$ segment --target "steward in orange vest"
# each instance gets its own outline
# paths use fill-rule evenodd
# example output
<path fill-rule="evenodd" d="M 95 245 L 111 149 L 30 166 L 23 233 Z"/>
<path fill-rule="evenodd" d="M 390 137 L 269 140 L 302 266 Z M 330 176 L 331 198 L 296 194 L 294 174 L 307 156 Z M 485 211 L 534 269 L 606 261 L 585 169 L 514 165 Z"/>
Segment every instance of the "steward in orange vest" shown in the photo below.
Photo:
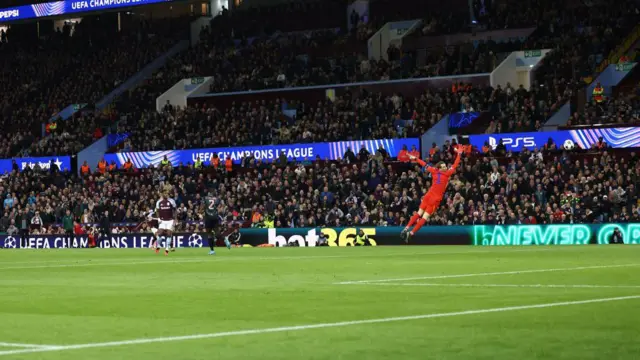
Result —
<path fill-rule="evenodd" d="M 227 172 L 231 172 L 232 171 L 233 163 L 232 158 L 228 156 L 226 160 L 225 161 L 225 168 Z"/>
<path fill-rule="evenodd" d="M 81 167 L 81 173 L 84 177 L 84 175 L 89 175 L 90 173 L 90 168 L 86 161 L 85 161 Z"/>
<path fill-rule="evenodd" d="M 107 162 L 105 160 L 101 160 L 98 164 L 98 170 L 101 174 L 105 174 L 105 173 L 107 169 Z"/>

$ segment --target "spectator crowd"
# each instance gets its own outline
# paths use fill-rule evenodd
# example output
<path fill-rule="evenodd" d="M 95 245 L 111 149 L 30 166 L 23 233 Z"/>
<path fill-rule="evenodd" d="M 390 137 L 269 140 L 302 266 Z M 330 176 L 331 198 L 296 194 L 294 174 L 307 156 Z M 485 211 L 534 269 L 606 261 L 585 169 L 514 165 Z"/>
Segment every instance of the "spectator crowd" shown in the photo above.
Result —
<path fill-rule="evenodd" d="M 639 12 L 632 2 L 582 3 L 531 0 L 532 8 L 512 3 L 474 2 L 474 10 L 489 29 L 538 24 L 536 31 L 522 43 L 497 44 L 491 40 L 428 53 L 424 62 L 416 54 L 391 47 L 388 60 L 368 59 L 365 38 L 375 29 L 354 16 L 355 28 L 351 32 L 333 15 L 341 6 L 338 1 L 299 3 L 230 13 L 224 12 L 200 33 L 200 42 L 171 61 L 147 82 L 124 95 L 109 112 L 79 111 L 69 121 L 61 121 L 42 139 L 42 125 L 67 105 L 96 102 L 182 38 L 165 20 L 147 23 L 116 33 L 105 31 L 98 19 L 87 17 L 72 29 L 60 29 L 41 39 L 22 41 L 20 34 L 6 33 L 0 39 L 0 96 L 0 157 L 74 154 L 110 130 L 130 134 L 121 149 L 133 151 L 295 143 L 419 136 L 450 112 L 489 111 L 494 119 L 486 130 L 491 133 L 536 130 L 582 87 L 599 63 L 637 23 Z M 33 233 L 63 232 L 70 216 L 78 223 L 89 224 L 105 219 L 117 225 L 116 231 L 134 231 L 154 206 L 160 188 L 170 187 L 177 202 L 180 230 L 198 231 L 203 214 L 203 199 L 210 191 L 225 202 L 225 222 L 259 226 L 268 217 L 279 227 L 326 226 L 380 226 L 405 225 L 432 181 L 411 164 L 391 162 L 382 154 L 360 153 L 335 162 L 267 163 L 248 158 L 231 170 L 188 164 L 172 167 L 104 171 L 80 176 L 64 172 L 34 169 L 6 174 L 0 180 L 0 232 L 26 228 Z M 637 190 L 640 168 L 636 155 L 612 154 L 600 148 L 595 155 L 561 152 L 550 147 L 539 151 L 484 156 L 474 153 L 466 155 L 437 213 L 429 219 L 432 225 L 463 224 L 576 223 L 640 221 Z M 161 112 L 155 110 L 155 98 L 182 78 L 213 75 L 212 93 L 492 71 L 497 62 L 497 49 L 519 49 L 552 49 L 537 69 L 530 91 L 508 85 L 494 88 L 461 84 L 416 92 L 344 88 L 332 100 L 310 101 L 264 98 L 217 106 L 200 104 L 181 109 L 168 103 Z M 574 114 L 568 125 L 591 124 L 600 120 L 621 123 L 637 119 L 636 99 L 620 97 L 587 106 L 584 112 Z M 467 25 L 452 26 L 459 15 L 443 8 L 443 14 L 427 20 L 421 34 L 455 33 Z M 452 162 L 454 143 L 430 152 L 431 160 Z M 381 21 L 404 19 L 408 15 L 396 10 Z M 390 1 L 373 1 L 372 9 L 389 7 Z M 187 25 L 188 19 L 177 19 L 175 26 Z"/>
<path fill-rule="evenodd" d="M 204 213 L 203 198 L 210 193 L 223 200 L 226 209 L 220 214 L 224 223 L 245 226 L 264 226 L 265 220 L 277 227 L 402 226 L 418 207 L 432 180 L 414 164 L 391 161 L 383 150 L 372 155 L 362 149 L 357 155 L 346 153 L 343 160 L 293 163 L 280 159 L 271 163 L 249 158 L 230 169 L 202 164 L 180 164 L 155 168 L 103 171 L 81 176 L 55 171 L 28 170 L 3 177 L 0 186 L 3 208 L 0 218 L 0 231 L 14 231 L 26 225 L 32 233 L 62 233 L 61 220 L 70 215 L 78 223 L 91 224 L 105 217 L 114 225 L 114 232 L 149 231 L 142 223 L 158 198 L 160 189 L 170 188 L 178 207 L 179 231 L 199 231 Z M 452 179 L 439 209 L 430 219 L 430 225 L 475 224 L 527 224 L 625 222 L 640 221 L 637 190 L 640 179 L 640 163 L 636 154 L 614 154 L 603 148 L 590 153 L 560 151 L 551 146 L 545 149 L 498 156 L 467 153 Z M 429 161 L 452 163 L 455 141 L 431 152 Z"/>
<path fill-rule="evenodd" d="M 497 95 L 505 98 L 506 107 L 493 109 L 493 115 L 496 121 L 487 129 L 487 133 L 504 132 L 537 131 L 557 110 L 576 96 L 585 96 L 577 90 L 585 88 L 598 66 L 637 24 L 640 16 L 640 9 L 636 3 L 627 1 L 613 3 L 584 3 L 578 4 L 545 0 L 538 3 L 545 5 L 528 11 L 538 14 L 537 29 L 524 41 L 523 49 L 551 49 L 535 70 L 535 75 L 529 91 L 508 86 L 504 89 L 497 89 Z M 590 117 L 590 108 L 582 114 L 576 114 L 576 117 Z M 543 9 L 539 13 L 536 9 Z"/>
<path fill-rule="evenodd" d="M 1 123 L 6 130 L 1 136 L 0 157 L 72 153 L 91 143 L 95 135 L 109 132 L 119 120 L 126 119 L 120 128 L 129 129 L 143 123 L 144 138 L 132 141 L 134 148 L 157 149 L 170 132 L 187 135 L 178 147 L 221 145 L 254 141 L 276 143 L 316 138 L 339 139 L 355 130 L 354 138 L 381 135 L 404 135 L 426 130 L 435 123 L 433 117 L 450 111 L 489 110 L 495 120 L 485 131 L 504 132 L 536 130 L 585 84 L 581 79 L 592 74 L 595 67 L 638 21 L 638 11 L 633 3 L 626 1 L 610 4 L 559 2 L 531 0 L 530 6 L 516 6 L 511 2 L 482 2 L 484 18 L 492 21 L 488 28 L 512 28 L 530 25 L 534 19 L 538 27 L 524 42 L 497 43 L 491 40 L 458 44 L 439 51 L 428 51 L 424 58 L 411 51 L 389 48 L 388 59 L 368 59 L 364 33 L 370 34 L 376 27 L 367 28 L 375 19 L 400 20 L 420 11 L 425 5 L 418 1 L 409 1 L 397 11 L 386 11 L 393 3 L 382 0 L 371 3 L 370 17 L 354 16 L 355 31 L 349 32 L 343 21 L 332 16 L 342 4 L 336 1 L 287 4 L 258 9 L 241 9 L 232 12 L 224 11 L 202 30 L 199 43 L 171 60 L 145 84 L 127 92 L 108 113 L 80 114 L 62 131 L 54 131 L 52 136 L 42 139 L 42 125 L 67 105 L 96 102 L 177 41 L 180 28 L 190 19 L 162 20 L 135 25 L 115 34 L 107 31 L 97 18 L 87 17 L 72 29 L 57 31 L 38 41 L 25 41 L 10 32 L 0 46 L 13 56 L 2 57 L 0 91 Z M 458 99 L 445 96 L 441 106 L 436 95 L 434 104 L 427 104 L 405 90 L 394 94 L 369 94 L 351 97 L 339 96 L 335 103 L 305 104 L 296 119 L 283 119 L 276 108 L 240 104 L 213 109 L 203 106 L 192 109 L 176 109 L 170 114 L 152 114 L 156 98 L 181 78 L 215 75 L 210 91 L 222 92 L 461 74 L 491 71 L 498 64 L 497 51 L 552 48 L 537 69 L 531 89 L 497 88 L 477 98 L 470 93 L 468 107 Z M 465 29 L 444 25 L 457 22 L 460 7 L 453 3 L 436 19 L 425 22 L 434 26 L 430 34 L 454 33 Z M 214 130 L 231 118 L 235 124 L 205 139 L 189 139 L 196 125 Z M 380 99 L 384 108 L 393 96 L 408 104 L 406 113 L 403 105 L 391 114 L 378 115 Z M 410 129 L 397 128 L 395 114 Z M 319 125 L 310 120 L 319 118 L 324 122 Z M 283 22 L 284 17 L 295 21 Z"/>
<path fill-rule="evenodd" d="M 36 154 L 70 154 L 65 150 L 76 150 L 75 146 L 67 149 L 50 144 L 41 144 L 43 124 L 56 120 L 59 112 L 68 106 L 75 104 L 94 104 L 175 44 L 185 34 L 176 29 L 187 28 L 189 18 L 165 19 L 156 22 L 138 21 L 123 25 L 122 31 L 118 31 L 115 24 L 105 22 L 98 16 L 88 16 L 75 25 L 68 24 L 39 38 L 9 28 L 0 41 L 0 50 L 4 54 L 0 59 L 0 125 L 3 129 L 0 159 L 21 155 L 26 156 Z M 79 136 L 73 128 L 68 127 L 71 136 Z"/>
<path fill-rule="evenodd" d="M 518 13 L 510 2 L 505 5 L 486 3 L 507 27 L 529 26 L 534 20 L 541 25 L 524 43 L 516 42 L 499 44 L 490 40 L 473 46 L 466 44 L 454 48 L 452 53 L 430 54 L 425 66 L 420 66 L 412 53 L 402 54 L 397 60 L 372 60 L 347 50 L 339 45 L 354 40 L 347 34 L 333 30 L 310 31 L 302 33 L 273 35 L 235 41 L 218 37 L 224 16 L 202 31 L 200 44 L 177 58 L 154 78 L 152 83 L 162 85 L 155 89 L 149 87 L 133 91 L 123 108 L 126 121 L 120 123 L 119 131 L 135 133 L 126 149 L 157 150 L 173 146 L 180 148 L 318 141 L 382 137 L 411 136 L 422 133 L 433 125 L 447 112 L 488 110 L 495 119 L 483 130 L 488 133 L 535 131 L 583 86 L 582 78 L 591 74 L 598 63 L 633 26 L 638 15 L 631 3 L 623 2 L 614 6 L 586 5 L 539 1 L 531 1 L 533 8 L 521 8 Z M 206 105 L 199 105 L 192 109 L 177 109 L 171 106 L 170 111 L 159 114 L 150 114 L 156 96 L 152 92 L 169 87 L 180 78 L 218 73 L 210 89 L 214 92 L 221 92 L 373 80 L 379 80 L 490 71 L 495 65 L 497 51 L 521 49 L 554 49 L 536 70 L 536 76 L 529 90 L 512 86 L 476 89 L 470 92 L 459 91 L 454 95 L 447 89 L 432 90 L 418 96 L 412 96 L 409 89 L 404 93 L 370 93 L 338 96 L 334 101 L 306 104 L 298 103 L 295 119 L 284 117 L 279 102 L 270 100 L 236 103 L 231 106 L 219 106 L 214 109 Z M 206 136 L 195 136 L 200 128 L 207 129 Z M 561 17 L 568 7 L 576 13 Z M 401 106 L 388 105 L 399 98 Z M 600 40 L 596 43 L 589 41 L 594 35 Z M 381 104 L 392 111 L 380 111 Z M 130 103 L 136 104 L 133 112 Z"/>
<path fill-rule="evenodd" d="M 435 90 L 426 90 L 413 96 L 364 90 L 359 92 L 345 90 L 332 101 L 326 99 L 317 103 L 306 101 L 286 101 L 282 99 L 233 103 L 227 108 L 213 108 L 207 105 L 198 105 L 185 108 L 180 108 L 167 104 L 161 113 L 151 110 L 135 110 L 121 117 L 117 127 L 117 132 L 130 134 L 129 139 L 119 148 L 128 151 L 143 151 L 233 146 L 302 143 L 350 140 L 383 139 L 409 137 L 418 137 L 442 119 L 443 115 L 451 112 L 487 109 L 490 105 L 491 90 L 486 88 L 474 88 L 469 84 L 456 84 L 461 90 L 453 92 L 450 88 Z M 295 116 L 288 116 L 283 106 L 295 111 Z"/>

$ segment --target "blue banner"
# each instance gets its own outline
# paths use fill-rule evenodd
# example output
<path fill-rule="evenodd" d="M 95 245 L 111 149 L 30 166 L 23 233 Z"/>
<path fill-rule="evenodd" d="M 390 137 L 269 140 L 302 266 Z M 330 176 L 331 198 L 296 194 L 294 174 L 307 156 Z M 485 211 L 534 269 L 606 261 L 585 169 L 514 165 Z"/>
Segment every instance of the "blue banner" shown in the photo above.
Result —
<path fill-rule="evenodd" d="M 69 238 L 63 235 L 36 235 L 26 236 L 22 242 L 20 236 L 0 235 L 0 248 L 9 249 L 15 249 L 19 248 L 32 249 L 85 248 L 89 248 L 89 240 L 86 235 Z M 152 234 L 131 233 L 114 235 L 107 239 L 103 239 L 99 240 L 97 246 L 100 248 L 150 248 L 152 244 Z M 208 247 L 209 245 L 206 235 L 195 233 L 179 233 L 173 235 L 174 246 L 177 248 L 184 248 L 189 247 L 193 248 Z"/>
<path fill-rule="evenodd" d="M 512 133 L 481 135 L 470 135 L 469 140 L 471 145 L 476 147 L 481 151 L 486 141 L 494 150 L 502 139 L 507 151 L 519 152 L 525 147 L 531 150 L 537 148 L 541 148 L 547 143 L 549 139 L 552 139 L 558 147 L 562 147 L 568 140 L 577 145 L 583 149 L 588 149 L 598 142 L 601 137 L 611 148 L 631 148 L 640 147 L 640 127 L 623 127 L 619 128 L 599 128 L 572 130 L 567 130 L 543 132 Z"/>
<path fill-rule="evenodd" d="M 450 129 L 454 129 L 463 128 L 469 125 L 477 118 L 482 114 L 479 112 L 470 112 L 464 113 L 461 112 L 457 113 L 453 113 L 448 115 L 449 118 L 448 125 Z"/>
<path fill-rule="evenodd" d="M 411 245 L 465 245 L 488 246 L 537 246 L 560 245 L 606 245 L 611 243 L 614 231 L 618 230 L 624 244 L 640 245 L 640 224 L 635 223 L 623 224 L 608 223 L 601 224 L 512 225 L 440 226 L 425 226 L 411 240 Z M 269 229 L 253 228 L 241 229 L 240 243 L 244 246 L 255 246 L 268 245 L 278 247 L 290 246 L 313 247 L 321 245 L 321 241 L 332 247 L 358 246 L 355 237 L 360 229 L 369 239 L 365 246 L 394 245 L 405 245 L 398 235 L 402 232 L 402 227 L 346 227 L 344 228 L 285 228 Z M 27 236 L 23 239 L 17 235 L 0 235 L 0 249 L 37 249 L 86 248 L 90 245 L 87 236 L 76 236 L 69 238 L 63 235 L 35 235 Z M 150 248 L 152 244 L 152 235 L 147 233 L 114 234 L 109 239 L 100 239 L 96 245 L 100 248 Z M 199 233 L 178 233 L 173 236 L 175 248 L 200 248 L 209 246 L 207 235 Z M 324 239 L 319 238 L 324 234 Z"/>
<path fill-rule="evenodd" d="M 50 164 L 52 160 L 58 166 L 60 170 L 71 170 L 71 160 L 69 156 L 60 156 L 58 157 L 42 157 L 26 158 L 4 159 L 0 159 L 0 174 L 11 172 L 13 166 L 11 161 L 15 160 L 17 164 L 20 171 L 24 170 L 28 167 L 33 168 L 37 165 L 39 165 L 41 169 L 48 170 L 50 169 Z"/>
<path fill-rule="evenodd" d="M 108 134 L 107 137 L 107 144 L 108 148 L 114 147 L 115 146 L 125 141 L 131 135 L 128 133 L 120 133 L 116 134 Z"/>
<path fill-rule="evenodd" d="M 362 140 L 322 143 L 279 145 L 252 146 L 182 150 L 152 151 L 146 152 L 126 152 L 114 154 L 104 154 L 107 162 L 115 161 L 117 165 L 122 165 L 130 158 L 136 168 L 147 167 L 151 165 L 156 166 L 166 157 L 175 167 L 181 164 L 194 163 L 197 158 L 205 163 L 209 163 L 214 153 L 223 161 L 228 155 L 236 163 L 240 163 L 241 159 L 252 154 L 256 159 L 271 162 L 277 159 L 283 152 L 289 161 L 301 161 L 305 159 L 312 161 L 318 156 L 322 159 L 336 160 L 343 157 L 349 147 L 356 155 L 363 145 L 372 155 L 380 148 L 384 148 L 391 157 L 396 157 L 405 144 L 409 150 L 413 146 L 419 147 L 419 139 L 415 138 L 398 139 Z"/>
<path fill-rule="evenodd" d="M 13 7 L 0 9 L 0 22 L 22 20 L 69 14 L 121 8 L 167 2 L 171 0 L 66 0 Z"/>

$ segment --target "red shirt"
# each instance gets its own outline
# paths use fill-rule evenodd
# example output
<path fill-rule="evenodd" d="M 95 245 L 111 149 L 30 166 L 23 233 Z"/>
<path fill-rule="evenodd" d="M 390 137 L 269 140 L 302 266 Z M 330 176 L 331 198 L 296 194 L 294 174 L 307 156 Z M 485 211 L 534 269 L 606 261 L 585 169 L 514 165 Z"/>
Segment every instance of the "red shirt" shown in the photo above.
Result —
<path fill-rule="evenodd" d="M 426 171 L 432 174 L 433 180 L 431 187 L 426 195 L 433 197 L 437 199 L 442 199 L 443 196 L 451 176 L 454 174 L 460 162 L 460 154 L 458 154 L 455 160 L 453 165 L 450 169 L 443 171 L 427 165 L 424 161 L 418 159 L 417 161 L 421 166 L 426 167 Z"/>
<path fill-rule="evenodd" d="M 564 215 L 564 213 L 561 209 L 557 209 L 553 214 L 553 216 L 554 220 L 559 221 L 563 220 L 562 219 L 562 215 Z"/>
<path fill-rule="evenodd" d="M 408 151 L 403 149 L 403 150 L 400 151 L 397 157 L 398 160 L 401 161 L 408 161 L 409 159 L 409 155 Z"/>
<path fill-rule="evenodd" d="M 85 234 L 84 230 L 82 229 L 81 225 L 76 223 L 74 226 L 74 234 L 77 235 L 81 235 Z"/>

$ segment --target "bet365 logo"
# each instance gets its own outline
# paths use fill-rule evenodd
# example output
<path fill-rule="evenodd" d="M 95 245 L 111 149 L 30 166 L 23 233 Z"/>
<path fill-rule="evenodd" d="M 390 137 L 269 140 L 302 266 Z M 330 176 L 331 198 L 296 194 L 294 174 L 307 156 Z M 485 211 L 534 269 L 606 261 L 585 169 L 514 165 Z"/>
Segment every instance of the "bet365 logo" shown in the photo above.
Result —
<path fill-rule="evenodd" d="M 296 243 L 303 247 L 314 247 L 318 245 L 319 234 L 315 228 L 308 231 L 306 235 L 302 235 L 296 234 L 287 236 L 285 235 L 277 235 L 277 229 L 268 229 L 268 243 L 275 246 L 281 247 L 289 244 Z M 355 246 L 355 239 L 359 229 L 353 228 L 336 229 L 330 228 L 324 228 L 320 230 L 327 238 L 327 242 L 329 246 Z M 374 238 L 376 235 L 376 228 L 362 228 L 363 232 L 369 239 L 371 246 L 377 246 L 376 242 Z"/>

